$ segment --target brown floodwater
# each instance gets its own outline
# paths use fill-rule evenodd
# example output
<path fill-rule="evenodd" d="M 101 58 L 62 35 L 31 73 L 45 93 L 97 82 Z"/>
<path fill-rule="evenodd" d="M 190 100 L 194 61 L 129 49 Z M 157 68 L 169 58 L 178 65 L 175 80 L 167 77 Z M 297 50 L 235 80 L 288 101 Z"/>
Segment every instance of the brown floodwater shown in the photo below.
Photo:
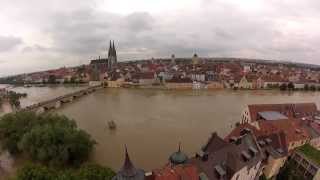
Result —
<path fill-rule="evenodd" d="M 112 167 L 116 170 L 120 168 L 123 162 L 124 154 L 124 145 L 127 145 L 131 158 L 136 166 L 149 170 L 155 168 L 163 166 L 167 161 L 170 154 L 177 150 L 180 141 L 183 149 L 190 156 L 199 150 L 206 142 L 211 133 L 216 131 L 221 136 L 226 135 L 240 118 L 242 111 L 247 104 L 258 103 L 312 102 L 316 102 L 319 107 L 320 93 L 316 92 L 304 92 L 284 93 L 276 91 L 176 91 L 130 89 L 103 89 L 87 96 L 71 104 L 66 105 L 56 112 L 69 116 L 76 120 L 80 128 L 84 129 L 91 134 L 98 143 L 93 154 L 92 160 L 98 163 Z M 117 126 L 117 130 L 109 130 L 106 123 L 110 120 L 116 121 Z"/>
<path fill-rule="evenodd" d="M 123 162 L 124 154 L 124 145 L 127 145 L 132 160 L 136 166 L 149 170 L 163 166 L 167 161 L 170 154 L 178 149 L 178 142 L 181 142 L 183 150 L 190 156 L 200 149 L 206 142 L 211 133 L 216 131 L 221 136 L 226 135 L 240 118 L 242 111 L 247 104 L 260 103 L 312 102 L 316 102 L 320 108 L 320 92 L 293 92 L 293 93 L 274 91 L 234 91 L 230 90 L 210 91 L 174 91 L 139 89 L 102 89 L 81 98 L 69 104 L 65 104 L 55 112 L 71 117 L 77 122 L 79 127 L 87 131 L 98 143 L 90 160 L 111 167 L 116 170 L 120 168 Z M 22 100 L 22 106 L 31 104 L 77 90 L 84 87 L 52 87 L 14 88 L 16 91 L 28 93 L 28 97 Z M 117 130 L 109 130 L 106 123 L 111 120 L 115 121 L 117 125 Z"/>

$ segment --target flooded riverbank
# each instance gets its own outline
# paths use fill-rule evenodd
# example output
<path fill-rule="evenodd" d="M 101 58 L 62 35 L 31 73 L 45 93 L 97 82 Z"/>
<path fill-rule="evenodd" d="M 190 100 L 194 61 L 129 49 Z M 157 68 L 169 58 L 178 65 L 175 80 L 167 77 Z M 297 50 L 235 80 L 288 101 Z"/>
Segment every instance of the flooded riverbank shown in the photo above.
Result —
<path fill-rule="evenodd" d="M 110 166 L 116 170 L 122 165 L 124 144 L 127 144 L 133 160 L 137 165 L 148 170 L 154 168 L 164 165 L 167 161 L 169 154 L 177 150 L 177 145 L 181 140 L 183 149 L 187 154 L 192 155 L 200 149 L 212 132 L 216 131 L 222 136 L 229 132 L 235 123 L 240 120 L 240 116 L 246 104 L 261 103 L 309 102 L 316 102 L 319 107 L 320 93 L 316 92 L 293 92 L 293 93 L 273 91 L 177 91 L 152 90 L 130 89 L 104 89 L 85 97 L 79 101 L 65 106 L 56 112 L 63 114 L 76 120 L 79 126 L 89 132 L 98 143 L 95 150 L 92 160 L 101 164 Z M 109 130 L 107 123 L 111 120 L 117 124 L 117 130 Z"/>
<path fill-rule="evenodd" d="M 60 109 L 54 111 L 74 119 L 78 124 L 80 128 L 85 129 L 98 142 L 91 160 L 103 165 L 109 166 L 116 170 L 122 165 L 124 144 L 127 144 L 132 159 L 136 165 L 147 170 L 164 165 L 167 161 L 169 155 L 176 150 L 179 142 L 181 142 L 183 150 L 189 155 L 193 155 L 207 140 L 211 133 L 216 131 L 223 136 L 229 132 L 236 122 L 240 120 L 240 116 L 246 104 L 266 103 L 307 102 L 316 102 L 319 107 L 320 92 L 294 92 L 264 91 L 234 91 L 230 90 L 210 91 L 184 91 L 162 90 L 140 89 L 102 89 L 71 103 L 63 105 Z M 61 87 L 35 87 L 29 88 L 19 87 L 15 89 L 18 92 L 27 92 L 29 96 L 21 101 L 22 107 L 81 89 L 82 87 Z M 111 131 L 108 127 L 108 121 L 115 121 L 117 128 Z"/>

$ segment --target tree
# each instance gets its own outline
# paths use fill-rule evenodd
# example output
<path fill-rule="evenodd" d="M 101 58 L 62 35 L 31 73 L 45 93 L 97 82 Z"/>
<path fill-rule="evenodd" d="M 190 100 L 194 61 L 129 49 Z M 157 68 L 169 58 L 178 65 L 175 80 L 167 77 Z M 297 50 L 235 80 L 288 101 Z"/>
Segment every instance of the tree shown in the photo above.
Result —
<path fill-rule="evenodd" d="M 90 165 L 85 165 L 81 167 L 78 169 L 56 169 L 39 164 L 34 164 L 30 163 L 19 169 L 15 179 L 18 180 L 111 180 L 111 179 L 115 174 L 116 173 L 109 168 L 94 164 Z"/>
<path fill-rule="evenodd" d="M 16 180 L 56 180 L 56 176 L 54 171 L 44 166 L 40 165 L 33 164 L 29 164 L 20 169 L 19 168 L 16 178 Z"/>
<path fill-rule="evenodd" d="M 8 100 L 9 98 L 9 102 L 12 106 L 19 107 L 20 107 L 20 99 L 21 97 L 25 97 L 28 95 L 25 93 L 17 93 L 13 91 L 9 91 L 6 96 L 7 96 Z"/>
<path fill-rule="evenodd" d="M 281 168 L 279 173 L 278 174 L 276 178 L 278 180 L 300 180 L 305 178 L 301 178 L 304 176 L 302 176 L 298 173 L 299 172 L 294 169 L 296 169 L 294 165 L 294 164 L 290 161 L 286 163 L 284 167 Z"/>
<path fill-rule="evenodd" d="M 87 165 L 80 168 L 77 176 L 79 180 L 108 180 L 115 176 L 115 172 L 113 172 L 110 168 L 106 168 L 98 165 Z"/>
<path fill-rule="evenodd" d="M 78 129 L 76 123 L 65 116 L 48 114 L 46 115 L 36 115 L 35 113 L 27 112 L 19 112 L 5 115 L 0 120 L 0 140 L 4 148 L 15 154 L 21 152 L 23 152 L 28 155 L 34 160 L 59 166 L 70 165 L 79 165 L 87 159 L 93 148 L 95 141 L 85 131 Z"/>
<path fill-rule="evenodd" d="M 295 89 L 295 85 L 291 82 L 289 82 L 288 85 L 288 89 L 290 90 L 294 90 Z"/>
<path fill-rule="evenodd" d="M 316 91 L 316 86 L 315 85 L 311 85 L 309 89 L 312 91 Z"/>
<path fill-rule="evenodd" d="M 280 88 L 281 91 L 286 91 L 287 89 L 287 85 L 288 84 L 284 83 L 282 84 L 281 84 L 279 88 Z"/>
<path fill-rule="evenodd" d="M 70 83 L 69 82 L 68 78 L 64 78 L 64 79 L 63 83 L 68 84 L 66 83 Z"/>
<path fill-rule="evenodd" d="M 77 127 L 74 122 L 70 120 L 63 116 L 56 115 L 49 117 L 45 118 L 47 122 L 40 126 L 36 126 L 29 131 L 25 133 L 19 144 L 19 148 L 24 152 L 31 156 L 33 160 L 35 160 L 53 165 L 59 166 L 68 165 L 73 165 L 78 166 L 88 158 L 93 148 L 95 141 L 91 139 L 90 135 L 85 132 L 85 131 L 77 129 Z"/>
<path fill-rule="evenodd" d="M 73 83 L 71 84 L 76 83 L 76 77 L 74 76 L 73 75 L 70 79 L 70 83 Z"/>
<path fill-rule="evenodd" d="M 55 84 L 56 82 L 56 76 L 54 75 L 49 75 L 48 79 L 48 83 L 51 84 Z"/>
<path fill-rule="evenodd" d="M 10 153 L 15 154 L 21 152 L 18 147 L 18 144 L 26 132 L 30 131 L 31 128 L 36 124 L 37 118 L 36 114 L 32 112 L 18 112 L 20 113 L 15 113 L 7 114 L 0 118 L 0 141 L 3 148 L 7 149 Z"/>

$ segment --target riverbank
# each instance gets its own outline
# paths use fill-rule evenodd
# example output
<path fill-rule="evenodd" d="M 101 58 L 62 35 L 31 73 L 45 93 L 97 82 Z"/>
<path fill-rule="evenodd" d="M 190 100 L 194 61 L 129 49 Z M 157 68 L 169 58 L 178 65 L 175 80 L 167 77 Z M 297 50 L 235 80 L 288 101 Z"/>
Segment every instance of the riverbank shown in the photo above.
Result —
<path fill-rule="evenodd" d="M 235 123 L 240 121 L 242 112 L 247 104 L 279 103 L 300 102 L 316 102 L 320 108 L 320 92 L 295 92 L 265 91 L 235 91 L 231 90 L 199 91 L 188 90 L 178 91 L 171 90 L 137 89 L 115 89 L 109 88 L 94 93 L 82 98 L 81 100 L 57 110 L 55 112 L 63 114 L 74 119 L 79 125 L 79 127 L 88 131 L 98 143 L 91 161 L 117 169 L 122 166 L 123 152 L 123 145 L 127 144 L 135 164 L 143 169 L 148 170 L 159 167 L 167 162 L 168 156 L 177 149 L 177 143 L 181 142 L 184 151 L 189 155 L 194 155 L 205 142 L 212 132 L 218 132 L 219 135 L 224 136 L 231 130 Z M 117 124 L 117 130 L 108 130 L 107 121 L 112 120 Z"/>
<path fill-rule="evenodd" d="M 299 91 L 290 92 L 274 90 L 245 90 L 237 91 L 224 89 L 212 91 L 178 90 L 167 90 L 124 88 L 106 88 L 83 97 L 79 101 L 75 101 L 70 104 L 66 104 L 61 108 L 51 112 L 62 114 L 75 120 L 81 129 L 84 129 L 96 139 L 98 143 L 91 160 L 100 164 L 110 166 L 116 170 L 122 165 L 123 155 L 123 145 L 127 143 L 134 162 L 138 166 L 148 170 L 159 167 L 165 163 L 171 153 L 176 150 L 178 142 L 182 142 L 182 147 L 189 155 L 193 155 L 206 141 L 212 132 L 216 131 L 222 136 L 229 132 L 235 123 L 239 121 L 244 107 L 248 104 L 277 103 L 316 102 L 320 108 L 320 93 Z M 27 88 L 22 91 L 28 91 L 30 95 L 26 98 L 24 104 L 32 103 L 36 100 L 45 100 L 49 97 L 55 97 L 61 93 L 70 92 L 74 91 L 74 88 L 60 87 L 42 87 L 40 88 Z M 112 120 L 117 124 L 117 130 L 108 130 L 107 121 Z"/>

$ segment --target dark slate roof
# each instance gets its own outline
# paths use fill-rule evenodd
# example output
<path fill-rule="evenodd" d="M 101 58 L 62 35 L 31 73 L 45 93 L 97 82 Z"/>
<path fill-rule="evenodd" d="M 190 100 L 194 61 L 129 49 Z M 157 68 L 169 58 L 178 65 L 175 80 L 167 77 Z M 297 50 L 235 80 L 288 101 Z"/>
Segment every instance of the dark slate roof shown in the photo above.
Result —
<path fill-rule="evenodd" d="M 275 111 L 261 111 L 263 112 L 258 112 L 258 113 L 263 119 L 268 120 L 277 120 L 284 119 L 288 119 L 288 117 L 284 115 L 279 112 Z"/>
<path fill-rule="evenodd" d="M 97 59 L 91 60 L 90 64 L 92 65 L 99 64 L 106 64 L 108 61 L 108 59 L 104 58 L 100 59 Z"/>
<path fill-rule="evenodd" d="M 125 161 L 123 166 L 117 174 L 111 179 L 114 180 L 144 180 L 145 178 L 145 173 L 144 171 L 140 169 L 136 169 L 133 165 L 131 161 L 126 147 L 125 152 Z"/>
<path fill-rule="evenodd" d="M 229 143 L 225 141 L 221 138 L 215 134 L 213 134 L 209 141 L 207 145 L 203 148 L 207 154 L 207 158 L 200 157 L 198 156 L 190 160 L 190 163 L 194 164 L 198 167 L 199 173 L 205 173 L 207 177 L 211 180 L 216 180 L 220 179 L 225 180 L 232 178 L 235 173 L 241 169 L 246 166 L 250 168 L 254 166 L 263 159 L 263 154 L 258 146 L 254 136 L 250 132 L 238 138 L 238 140 L 233 143 Z M 215 171 L 215 167 L 221 167 L 227 174 L 222 178 L 219 177 L 219 172 Z M 249 160 L 244 160 L 242 153 L 245 152 L 245 154 L 249 154 L 250 158 Z M 252 155 L 250 152 L 250 148 L 256 150 L 256 154 Z"/>
<path fill-rule="evenodd" d="M 203 146 L 202 150 L 205 152 L 214 152 L 228 145 L 228 143 L 222 139 L 216 134 L 218 133 L 212 133 L 211 137 L 208 140 L 207 144 L 204 146 Z"/>

